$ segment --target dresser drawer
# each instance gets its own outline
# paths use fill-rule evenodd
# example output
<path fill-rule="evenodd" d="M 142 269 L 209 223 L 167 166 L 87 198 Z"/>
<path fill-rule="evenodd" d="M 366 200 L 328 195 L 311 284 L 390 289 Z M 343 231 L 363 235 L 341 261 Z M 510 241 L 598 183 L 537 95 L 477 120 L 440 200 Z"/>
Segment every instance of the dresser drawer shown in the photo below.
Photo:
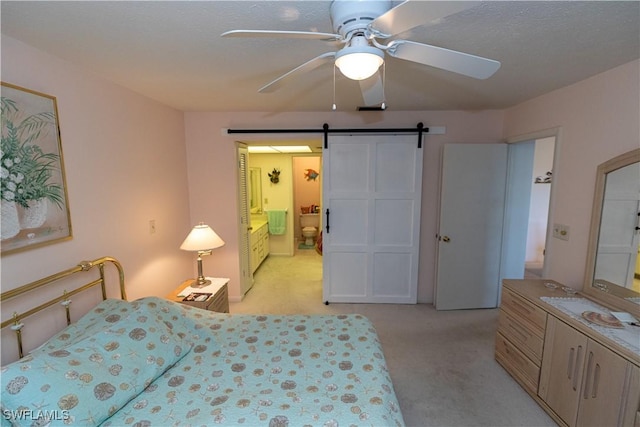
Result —
<path fill-rule="evenodd" d="M 212 298 L 211 302 L 207 309 L 213 311 L 223 313 L 229 313 L 228 285 L 227 287 L 226 283 Z"/>
<path fill-rule="evenodd" d="M 525 299 L 503 287 L 502 302 L 501 307 L 515 318 L 522 320 L 522 323 L 527 324 L 534 333 L 543 339 L 546 323 L 546 318 L 547 314 L 544 310 Z"/>
<path fill-rule="evenodd" d="M 501 363 L 510 374 L 520 381 L 522 385 L 535 395 L 537 392 L 539 380 L 540 370 L 539 366 L 535 364 L 527 357 L 509 342 L 501 333 L 496 333 L 496 360 Z"/>
<path fill-rule="evenodd" d="M 520 322 L 515 318 L 511 317 L 505 310 L 500 310 L 498 324 L 498 331 L 509 340 L 524 353 L 535 363 L 539 366 L 542 357 L 543 345 L 544 339 L 535 334 L 525 323 Z"/>

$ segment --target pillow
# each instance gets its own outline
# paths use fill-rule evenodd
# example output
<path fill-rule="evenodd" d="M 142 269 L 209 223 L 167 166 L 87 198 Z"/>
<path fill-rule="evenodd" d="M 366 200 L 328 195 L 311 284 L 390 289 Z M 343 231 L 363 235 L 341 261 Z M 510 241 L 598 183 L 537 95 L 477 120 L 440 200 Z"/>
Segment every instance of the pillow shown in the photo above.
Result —
<path fill-rule="evenodd" d="M 48 353 L 56 349 L 62 348 L 76 343 L 88 337 L 111 327 L 117 322 L 123 319 L 126 319 L 134 307 L 131 302 L 117 299 L 108 299 L 101 302 L 79 319 L 49 339 L 38 347 L 28 352 L 35 353 L 41 352 Z"/>
<path fill-rule="evenodd" d="M 176 334 L 159 318 L 144 309 L 130 314 L 126 321 L 117 322 L 111 327 L 72 345 L 46 353 L 35 353 L 2 368 L 0 379 L 2 416 L 11 421 L 14 426 L 34 424 L 35 420 L 51 419 L 51 425 L 86 424 L 99 424 L 118 410 L 189 352 L 191 345 Z"/>

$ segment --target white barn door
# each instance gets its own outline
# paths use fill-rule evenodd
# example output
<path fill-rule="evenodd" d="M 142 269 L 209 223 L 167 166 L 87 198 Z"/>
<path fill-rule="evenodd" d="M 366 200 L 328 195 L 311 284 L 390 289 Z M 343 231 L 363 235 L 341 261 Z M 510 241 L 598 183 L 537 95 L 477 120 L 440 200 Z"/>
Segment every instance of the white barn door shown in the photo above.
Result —
<path fill-rule="evenodd" d="M 415 304 L 417 300 L 417 290 L 422 172 L 423 155 L 416 135 L 378 135 L 360 136 L 330 136 L 328 148 L 323 154 L 323 258 L 323 301 L 328 302 L 393 303 Z"/>

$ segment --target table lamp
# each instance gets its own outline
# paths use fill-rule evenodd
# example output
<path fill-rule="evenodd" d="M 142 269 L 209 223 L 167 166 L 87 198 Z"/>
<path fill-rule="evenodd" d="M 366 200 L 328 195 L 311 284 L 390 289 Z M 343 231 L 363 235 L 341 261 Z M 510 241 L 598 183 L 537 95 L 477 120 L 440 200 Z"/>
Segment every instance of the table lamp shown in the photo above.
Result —
<path fill-rule="evenodd" d="M 202 256 L 207 255 L 211 255 L 213 249 L 223 246 L 225 243 L 210 227 L 202 222 L 201 222 L 193 228 L 181 245 L 179 249 L 190 251 L 197 251 L 198 256 L 197 259 L 198 277 L 189 285 L 192 287 L 203 287 L 211 283 L 211 281 L 204 278 L 202 268 Z"/>

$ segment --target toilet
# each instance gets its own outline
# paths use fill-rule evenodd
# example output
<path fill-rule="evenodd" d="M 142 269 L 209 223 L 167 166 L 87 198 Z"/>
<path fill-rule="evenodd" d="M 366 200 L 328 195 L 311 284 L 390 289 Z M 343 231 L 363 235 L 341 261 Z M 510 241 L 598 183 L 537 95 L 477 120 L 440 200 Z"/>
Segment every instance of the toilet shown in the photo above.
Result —
<path fill-rule="evenodd" d="M 302 234 L 305 239 L 304 244 L 308 246 L 314 246 L 314 240 L 318 233 L 319 221 L 319 213 L 306 213 L 304 214 L 300 214 L 300 226 L 302 230 Z"/>

